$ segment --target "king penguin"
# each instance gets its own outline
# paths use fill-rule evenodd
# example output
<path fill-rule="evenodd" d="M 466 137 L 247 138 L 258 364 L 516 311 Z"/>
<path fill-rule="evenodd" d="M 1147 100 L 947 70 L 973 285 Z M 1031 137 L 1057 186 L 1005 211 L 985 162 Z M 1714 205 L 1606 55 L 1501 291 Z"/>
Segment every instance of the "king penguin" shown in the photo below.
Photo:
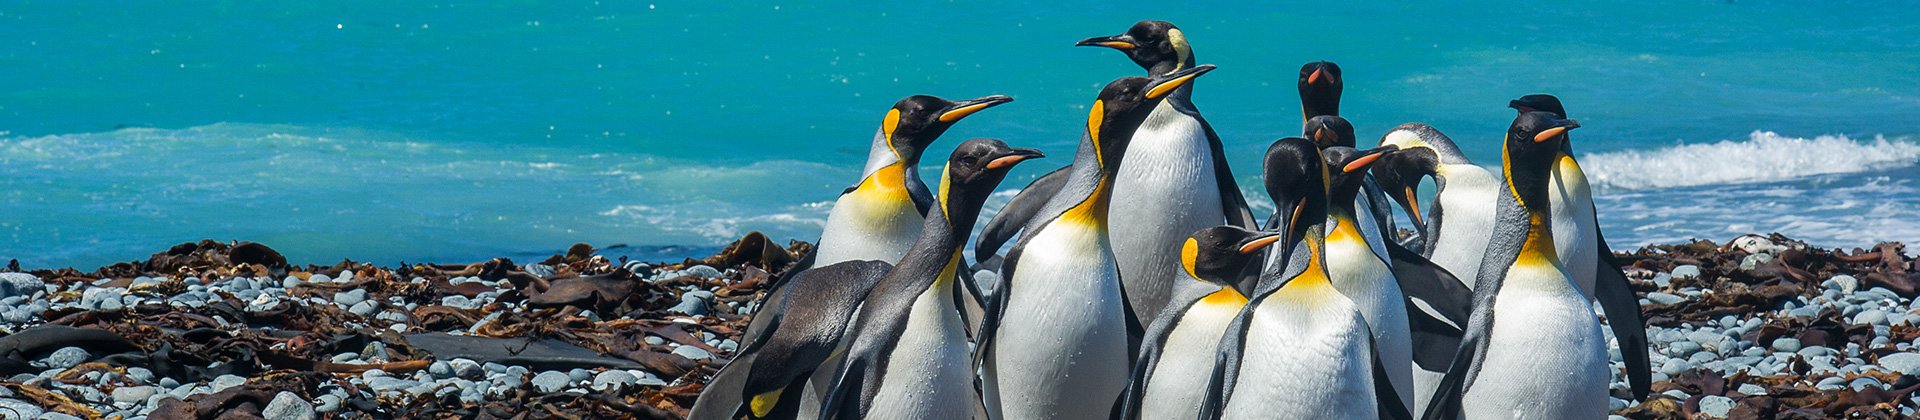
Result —
<path fill-rule="evenodd" d="M 867 260 L 891 263 L 899 260 L 919 234 L 921 220 L 934 199 L 920 178 L 917 167 L 923 151 L 958 121 L 981 110 L 1012 101 L 1011 97 L 996 95 L 956 102 L 928 95 L 914 95 L 899 100 L 887 112 L 869 148 L 869 155 L 860 181 L 843 191 L 837 199 L 815 250 L 776 279 L 743 336 L 743 341 L 750 342 L 766 334 L 769 322 L 788 306 L 784 304 L 790 280 L 814 266 L 824 266 L 847 261 Z M 695 420 L 727 418 L 742 401 L 742 395 L 728 392 L 703 392 L 688 415 Z M 753 359 L 736 356 L 728 365 L 743 364 L 740 368 L 724 369 L 711 380 L 709 389 L 739 389 Z M 808 398 L 807 416 L 812 414 L 818 398 Z"/>
<path fill-rule="evenodd" d="M 1112 81 L 1100 92 L 1090 111 L 1086 130 L 1066 182 L 1023 231 L 1004 263 L 981 332 L 980 354 L 987 412 L 994 419 L 1051 419 L 1108 418 L 1127 384 L 1127 373 L 1140 332 L 1140 323 L 1129 310 L 1108 227 L 1116 175 L 1132 138 L 1151 112 L 1173 92 L 1215 67 L 1203 64 L 1150 78 L 1128 77 Z"/>
<path fill-rule="evenodd" d="M 1236 287 L 1244 271 L 1257 254 L 1279 239 L 1278 233 L 1254 232 L 1234 226 L 1217 226 L 1196 231 L 1184 244 L 1181 253 L 1182 271 L 1174 286 L 1173 297 L 1169 305 L 1147 328 L 1133 371 L 1121 417 L 1128 420 L 1190 418 L 1198 414 L 1206 395 L 1207 376 L 1195 373 L 1211 372 L 1216 361 L 1216 350 L 1227 326 L 1246 304 L 1248 298 Z M 1167 373 L 1156 377 L 1155 372 Z"/>
<path fill-rule="evenodd" d="M 973 355 L 959 307 L 955 306 L 956 271 L 963 267 L 960 252 L 984 202 L 1016 163 L 1043 155 L 1036 150 L 1011 148 L 997 139 L 972 139 L 957 147 L 944 169 L 935 211 L 929 211 L 922 234 L 901 261 L 876 286 L 854 324 L 853 343 L 820 417 L 824 419 L 964 419 L 984 409 L 974 386 Z"/>
<path fill-rule="evenodd" d="M 1255 221 L 1227 162 L 1222 141 L 1193 104 L 1191 83 L 1173 91 L 1155 106 L 1127 145 L 1126 158 L 1114 178 L 1111 219 L 1112 247 L 1118 258 L 1130 305 L 1139 319 L 1152 320 L 1168 302 L 1179 268 L 1178 251 L 1189 234 L 1203 228 L 1224 224 L 1253 228 Z M 1194 54 L 1182 31 L 1169 22 L 1148 20 L 1137 23 L 1123 34 L 1085 39 L 1076 45 L 1105 47 L 1121 51 L 1150 75 L 1162 76 L 1195 66 Z M 1021 196 L 1047 197 L 1059 189 L 1066 168 L 1035 181 L 998 213 L 983 233 L 975 254 L 980 260 L 992 256 L 1013 233 L 1015 226 L 1024 226 L 1045 202 Z"/>
<path fill-rule="evenodd" d="M 1597 419 L 1607 417 L 1609 372 L 1605 340 L 1591 306 L 1557 257 L 1551 218 L 1549 184 L 1567 132 L 1580 124 L 1546 112 L 1530 112 L 1515 118 L 1502 144 L 1506 186 L 1499 198 L 1496 223 L 1474 289 L 1474 308 L 1461 346 L 1424 415 L 1425 419 L 1454 418 L 1461 415 L 1473 419 L 1510 418 Z"/>
<path fill-rule="evenodd" d="M 1553 207 L 1552 224 L 1559 258 L 1586 296 L 1598 302 L 1609 318 L 1609 324 L 1618 342 L 1626 367 L 1626 376 L 1636 399 L 1645 401 L 1651 390 L 1651 370 L 1645 326 L 1636 295 L 1605 240 L 1597 222 L 1597 208 L 1592 199 L 1591 188 L 1572 150 L 1570 140 L 1562 143 L 1561 153 L 1556 157 L 1549 196 Z M 1545 111 L 1566 119 L 1564 107 L 1556 96 L 1544 94 L 1533 94 L 1511 101 L 1509 105 L 1520 112 Z"/>
<path fill-rule="evenodd" d="M 1297 85 L 1302 104 L 1303 122 L 1310 121 L 1315 117 L 1325 115 L 1339 115 L 1339 106 L 1344 87 L 1342 72 L 1338 65 L 1329 61 L 1318 61 L 1304 64 L 1300 70 Z"/>
<path fill-rule="evenodd" d="M 1287 138 L 1272 144 L 1265 156 L 1265 175 L 1276 206 L 1283 209 L 1275 214 L 1282 238 L 1274 249 L 1286 263 L 1279 266 L 1267 266 L 1252 301 L 1234 318 L 1218 348 L 1218 360 L 1207 387 L 1207 395 L 1199 417 L 1208 419 L 1321 418 L 1359 419 L 1368 418 L 1409 418 L 1409 413 L 1391 386 L 1360 305 L 1336 289 L 1327 269 L 1325 230 L 1330 205 L 1328 165 L 1342 171 L 1359 170 L 1378 155 L 1346 156 L 1329 165 L 1315 144 L 1300 138 Z"/>
<path fill-rule="evenodd" d="M 1358 201 L 1357 208 L 1365 210 L 1356 214 L 1361 222 L 1376 224 L 1384 235 L 1390 236 L 1395 234 L 1392 209 L 1387 197 L 1374 179 L 1372 174 L 1365 174 L 1361 194 L 1356 197 Z M 1319 115 L 1308 119 L 1302 135 L 1312 140 L 1323 149 L 1330 147 L 1357 147 L 1356 135 L 1352 124 L 1344 118 L 1336 115 Z"/>
<path fill-rule="evenodd" d="M 1401 281 L 1395 274 L 1385 243 L 1376 225 L 1363 222 L 1355 205 L 1367 167 L 1391 147 L 1363 152 L 1347 147 L 1336 146 L 1322 150 L 1329 161 L 1348 160 L 1353 162 L 1335 169 L 1329 168 L 1329 216 L 1323 253 L 1329 278 L 1333 287 L 1353 301 L 1364 316 L 1392 387 L 1404 406 L 1412 407 L 1414 403 L 1412 374 L 1414 345 L 1411 334 L 1406 292 L 1402 291 Z"/>

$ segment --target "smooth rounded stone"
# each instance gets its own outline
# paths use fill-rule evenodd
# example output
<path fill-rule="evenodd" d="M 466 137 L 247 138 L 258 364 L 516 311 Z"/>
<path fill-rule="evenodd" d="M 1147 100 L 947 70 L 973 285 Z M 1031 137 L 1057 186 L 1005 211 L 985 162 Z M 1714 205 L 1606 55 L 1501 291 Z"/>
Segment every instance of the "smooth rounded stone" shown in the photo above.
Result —
<path fill-rule="evenodd" d="M 246 382 L 246 378 L 230 374 L 217 377 L 208 384 L 212 388 L 212 392 L 219 392 L 233 387 L 242 385 Z"/>
<path fill-rule="evenodd" d="M 347 291 L 338 292 L 333 295 L 334 302 L 347 307 L 351 307 L 366 300 L 367 292 L 363 289 L 355 289 Z"/>
<path fill-rule="evenodd" d="M 1691 278 L 1698 277 L 1701 273 L 1700 267 L 1693 265 L 1682 265 L 1674 268 L 1670 273 L 1671 277 L 1676 278 Z"/>
<path fill-rule="evenodd" d="M 268 420 L 311 420 L 316 418 L 316 408 L 306 400 L 291 392 L 283 391 L 277 394 L 261 412 L 261 416 Z"/>
<path fill-rule="evenodd" d="M 1690 394 L 1683 391 L 1677 389 L 1673 389 L 1662 393 L 1659 395 L 1665 395 L 1673 398 L 1679 400 L 1684 401 L 1690 398 Z"/>
<path fill-rule="evenodd" d="M 1787 316 L 1801 318 L 1811 318 L 1817 316 L 1821 308 L 1814 306 L 1807 306 L 1787 311 Z"/>
<path fill-rule="evenodd" d="M 721 340 L 719 344 L 715 345 L 715 347 L 729 352 L 733 352 L 738 350 L 738 343 L 731 339 L 724 339 L 726 340 Z"/>
<path fill-rule="evenodd" d="M 1766 253 L 1759 253 L 1757 254 L 1751 254 L 1743 258 L 1738 267 L 1743 271 L 1750 271 L 1773 260 L 1773 255 Z"/>
<path fill-rule="evenodd" d="M 1702 364 L 1707 362 L 1720 360 L 1717 354 L 1710 352 L 1697 352 L 1688 357 L 1687 362 L 1694 364 Z"/>
<path fill-rule="evenodd" d="M 652 336 L 650 335 L 644 338 L 644 342 L 649 345 L 658 346 L 667 344 L 663 338 L 656 336 Z"/>
<path fill-rule="evenodd" d="M 399 323 L 403 323 L 409 320 L 409 317 L 400 311 L 381 311 L 375 317 L 375 319 L 380 320 Z"/>
<path fill-rule="evenodd" d="M 437 378 L 449 378 L 454 376 L 453 370 L 450 364 L 445 361 L 434 361 L 428 367 L 427 372 Z"/>
<path fill-rule="evenodd" d="M 38 417 L 38 420 L 83 420 L 82 418 L 67 414 L 58 412 L 45 412 Z"/>
<path fill-rule="evenodd" d="M 362 301 L 349 307 L 349 312 L 363 317 L 372 316 L 377 311 L 377 307 L 372 301 Z"/>
<path fill-rule="evenodd" d="M 36 276 L 26 273 L 7 272 L 9 273 L 0 273 L 0 297 L 21 296 L 30 296 L 37 291 L 44 291 L 47 284 Z"/>
<path fill-rule="evenodd" d="M 684 275 L 706 278 L 716 278 L 722 276 L 722 271 L 706 265 L 696 265 L 680 271 Z"/>
<path fill-rule="evenodd" d="M 91 358 L 91 354 L 84 349 L 77 347 L 65 347 L 55 351 L 39 361 L 34 365 L 50 369 L 67 369 L 85 362 Z"/>
<path fill-rule="evenodd" d="M 1735 401 L 1727 397 L 1715 395 L 1704 396 L 1698 403 L 1701 413 L 1712 418 L 1726 418 L 1728 413 L 1735 405 Z M 1756 254 L 1759 255 L 1767 255 L 1765 254 Z"/>
<path fill-rule="evenodd" d="M 1819 381 L 1815 386 L 1816 389 L 1827 390 L 1839 389 L 1846 386 L 1846 380 L 1839 377 L 1827 377 Z"/>
<path fill-rule="evenodd" d="M 367 380 L 367 386 L 377 392 L 389 392 L 413 387 L 420 384 L 415 381 L 384 376 L 380 376 L 371 378 Z"/>
<path fill-rule="evenodd" d="M 472 360 L 457 358 L 447 362 L 451 368 L 454 376 L 467 379 L 483 379 L 486 373 L 482 368 L 480 364 Z"/>
<path fill-rule="evenodd" d="M 177 380 L 171 377 L 160 377 L 156 385 L 166 388 L 171 389 L 179 386 L 180 384 Z"/>
<path fill-rule="evenodd" d="M 1649 376 L 1651 382 L 1657 382 L 1669 380 L 1669 376 L 1663 373 L 1657 372 L 1652 372 Z"/>
<path fill-rule="evenodd" d="M 1748 383 L 1744 383 L 1735 389 L 1738 392 L 1745 395 L 1763 395 L 1767 393 L 1766 388 L 1755 384 Z"/>
<path fill-rule="evenodd" d="M 1685 301 L 1686 299 L 1680 296 L 1662 292 L 1651 292 L 1646 295 L 1646 299 L 1653 303 L 1660 304 L 1677 304 Z"/>
<path fill-rule="evenodd" d="M 558 392 L 565 389 L 571 383 L 572 379 L 568 374 L 557 371 L 544 371 L 534 377 L 531 382 L 535 389 L 541 392 L 548 393 Z"/>
<path fill-rule="evenodd" d="M 475 405 L 485 402 L 487 389 L 480 387 L 463 388 L 459 396 L 460 401 L 465 404 Z"/>
<path fill-rule="evenodd" d="M 1811 358 L 1835 355 L 1835 350 L 1822 346 L 1808 346 L 1810 347 L 1805 347 L 1796 352 L 1798 354 L 1806 358 Z"/>
<path fill-rule="evenodd" d="M 518 365 L 506 367 L 505 374 L 512 377 L 525 377 L 531 373 L 529 368 L 522 366 L 516 366 Z"/>
<path fill-rule="evenodd" d="M 663 386 L 668 385 L 666 381 L 651 373 L 637 370 L 632 370 L 628 371 L 641 379 L 635 384 L 645 386 Z"/>
<path fill-rule="evenodd" d="M 672 353 L 688 359 L 699 360 L 710 358 L 712 356 L 710 352 L 693 346 L 684 346 L 684 345 L 674 349 Z"/>
<path fill-rule="evenodd" d="M 1855 315 L 1852 322 L 1855 324 L 1870 325 L 1885 325 L 1887 322 L 1887 312 L 1877 309 L 1870 309 L 1864 310 Z"/>
<path fill-rule="evenodd" d="M 1678 375 L 1693 368 L 1692 363 L 1679 359 L 1670 359 L 1660 367 L 1659 372 L 1664 373 L 1670 376 Z"/>
<path fill-rule="evenodd" d="M 595 376 L 591 384 L 591 389 L 598 391 L 607 391 L 617 389 L 638 382 L 640 378 L 628 372 L 620 370 L 608 370 Z"/>
<path fill-rule="evenodd" d="M 671 312 L 677 312 L 689 315 L 705 315 L 709 313 L 709 305 L 707 301 L 695 296 L 688 295 L 682 295 L 680 302 L 667 310 Z"/>
<path fill-rule="evenodd" d="M 1880 357 L 1877 364 L 1887 369 L 1909 375 L 1920 374 L 1920 354 L 1909 352 L 1905 353 L 1895 353 Z"/>
<path fill-rule="evenodd" d="M 1664 288 L 1671 287 L 1672 283 L 1672 276 L 1667 273 L 1657 273 L 1650 281 L 1660 288 Z"/>
<path fill-rule="evenodd" d="M 313 410 L 319 413 L 331 413 L 339 411 L 345 399 L 339 395 L 329 394 L 323 394 L 316 398 L 320 402 Z"/>
<path fill-rule="evenodd" d="M 486 362 L 482 364 L 483 369 L 490 375 L 499 374 L 504 374 L 508 372 L 508 366 L 493 362 Z"/>
<path fill-rule="evenodd" d="M 1884 384 L 1880 381 L 1871 377 L 1859 377 L 1850 382 L 1849 386 L 1856 391 L 1862 391 L 1869 387 L 1878 388 L 1884 388 Z"/>
<path fill-rule="evenodd" d="M 35 312 L 31 312 L 25 308 L 14 307 L 0 314 L 0 320 L 14 324 L 23 324 L 31 322 L 36 317 Z"/>
<path fill-rule="evenodd" d="M 0 398 L 0 411 L 6 412 L 15 415 L 9 418 L 31 419 L 39 417 L 45 410 L 34 404 L 9 398 Z M 5 274 L 14 274 L 12 273 L 2 273 Z"/>
<path fill-rule="evenodd" d="M 1802 343 L 1797 338 L 1787 337 L 1780 337 L 1782 338 L 1777 338 L 1772 342 L 1770 347 L 1775 350 L 1782 352 L 1799 352 L 1802 348 Z"/>
<path fill-rule="evenodd" d="M 112 392 L 112 398 L 115 403 L 126 404 L 135 404 L 144 402 L 150 397 L 160 392 L 159 387 L 149 386 L 135 386 L 133 387 L 123 387 L 115 388 Z"/>
<path fill-rule="evenodd" d="M 334 355 L 329 359 L 333 363 L 348 363 L 360 358 L 358 353 L 348 352 Z"/>
<path fill-rule="evenodd" d="M 1720 340 L 1725 336 L 1706 329 L 1702 329 L 1686 334 L 1687 338 L 1692 341 L 1703 346 L 1713 345 L 1718 344 Z"/>
<path fill-rule="evenodd" d="M 1858 279 L 1853 276 L 1841 274 L 1833 277 L 1822 283 L 1822 286 L 1841 291 L 1844 293 L 1852 293 L 1857 290 L 1860 283 Z M 1828 286 L 1829 282 L 1833 285 Z"/>
<path fill-rule="evenodd" d="M 594 374 L 591 370 L 576 368 L 567 372 L 570 382 L 585 382 L 591 380 Z"/>
<path fill-rule="evenodd" d="M 1674 344 L 1667 349 L 1670 356 L 1679 357 L 1683 357 L 1701 351 L 1703 347 L 1696 343 L 1689 341 L 1683 341 Z"/>
<path fill-rule="evenodd" d="M 1675 342 L 1685 339 L 1685 334 L 1676 329 L 1660 329 L 1659 331 L 1650 334 L 1652 340 L 1662 344 Z"/>
<path fill-rule="evenodd" d="M 537 264 L 529 264 L 522 266 L 522 270 L 532 275 L 543 278 L 551 276 L 555 273 L 555 269 L 551 266 L 535 263 Z"/>
<path fill-rule="evenodd" d="M 449 295 L 441 299 L 441 305 L 463 309 L 475 309 L 480 306 L 471 299 L 460 295 Z"/>

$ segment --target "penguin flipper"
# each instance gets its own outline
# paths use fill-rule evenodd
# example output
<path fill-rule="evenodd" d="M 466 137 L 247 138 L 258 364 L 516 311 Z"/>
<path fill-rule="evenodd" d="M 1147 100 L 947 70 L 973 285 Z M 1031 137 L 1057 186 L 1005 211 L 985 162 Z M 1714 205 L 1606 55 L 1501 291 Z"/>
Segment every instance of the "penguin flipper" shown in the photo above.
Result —
<path fill-rule="evenodd" d="M 1187 304 L 1168 308 L 1146 331 L 1142 339 L 1142 344 L 1133 363 L 1128 386 L 1124 392 L 1122 405 L 1117 408 L 1114 419 L 1136 420 L 1140 417 L 1139 409 L 1145 394 L 1147 384 L 1159 359 L 1165 350 L 1165 341 L 1180 319 L 1177 314 L 1183 313 L 1192 306 L 1192 301 Z"/>
<path fill-rule="evenodd" d="M 1421 368 L 1429 371 L 1440 372 L 1446 371 L 1460 344 L 1464 331 L 1437 318 L 1432 314 L 1414 307 L 1410 298 L 1407 304 L 1409 311 L 1409 323 L 1413 347 L 1412 352 L 1414 362 Z"/>
<path fill-rule="evenodd" d="M 976 340 L 985 312 L 984 296 L 971 270 L 964 267 L 958 267 L 955 280 L 957 290 L 953 293 L 956 306 L 962 319 L 965 332 L 970 340 Z"/>
<path fill-rule="evenodd" d="M 1398 234 L 1394 217 L 1395 212 L 1385 193 L 1378 185 L 1372 173 L 1368 172 L 1364 176 L 1364 185 L 1362 193 L 1368 198 L 1369 208 L 1365 210 L 1370 212 L 1378 225 L 1386 242 L 1399 242 L 1396 237 Z"/>
<path fill-rule="evenodd" d="M 705 387 L 688 414 L 689 420 L 728 420 L 727 414 L 735 412 L 745 398 L 741 395 L 754 354 L 743 352 L 732 359 L 727 365 L 718 371 Z"/>
<path fill-rule="evenodd" d="M 1470 339 L 1464 339 L 1454 356 L 1445 374 L 1439 383 L 1421 419 L 1428 420 L 1458 419 L 1461 415 L 1466 377 L 1472 365 L 1478 357 L 1479 347 L 1476 342 L 1466 340 L 1478 340 L 1478 336 Z"/>
<path fill-rule="evenodd" d="M 1369 339 L 1369 354 L 1371 362 L 1372 379 L 1378 407 L 1377 415 L 1382 419 L 1411 420 L 1412 416 L 1410 409 L 1403 404 L 1392 384 L 1391 379 L 1387 375 L 1387 370 L 1379 355 L 1378 349 L 1370 331 L 1366 335 Z"/>
<path fill-rule="evenodd" d="M 1263 293 L 1250 300 L 1229 324 L 1216 350 L 1216 360 L 1207 385 L 1207 391 L 1201 405 L 1199 419 L 1217 419 L 1222 416 L 1227 399 L 1231 396 L 1236 383 L 1244 345 L 1254 312 L 1269 294 Z"/>
<path fill-rule="evenodd" d="M 1473 303 L 1474 293 L 1460 280 L 1442 267 L 1394 242 L 1386 242 L 1391 268 L 1403 292 L 1407 297 L 1420 299 L 1438 311 L 1441 318 L 1456 326 L 1466 326 Z M 1420 310 L 1409 305 L 1410 312 Z"/>
<path fill-rule="evenodd" d="M 1053 195 L 1066 184 L 1071 166 L 1065 166 L 1043 175 L 1029 184 L 995 214 L 983 228 L 976 241 L 975 252 L 975 260 L 976 264 L 992 257 L 1023 228 L 1047 205 Z"/>
<path fill-rule="evenodd" d="M 1225 154 L 1223 144 L 1209 123 L 1195 111 L 1194 116 L 1200 123 L 1208 139 L 1215 174 L 1214 175 L 1220 195 L 1225 223 L 1252 230 L 1257 223 L 1242 192 L 1235 179 Z"/>
<path fill-rule="evenodd" d="M 1613 253 L 1602 236 L 1598 247 L 1599 261 L 1595 282 L 1595 297 L 1607 315 L 1610 327 L 1618 342 L 1626 369 L 1625 374 L 1636 399 L 1644 402 L 1650 393 L 1651 375 L 1647 333 L 1638 300 Z"/>
<path fill-rule="evenodd" d="M 834 382 L 826 398 L 822 400 L 821 411 L 817 417 L 822 420 L 849 419 L 857 419 L 862 418 L 860 399 L 864 389 L 867 366 L 867 359 L 863 357 L 847 358 L 843 367 L 838 370 L 842 373 Z"/>
<path fill-rule="evenodd" d="M 768 285 L 767 292 L 742 336 L 748 344 L 770 333 L 774 329 L 766 322 L 776 319 L 785 311 L 787 290 L 785 286 L 794 278 L 811 269 L 816 262 L 817 247 L 778 276 L 773 278 L 772 283 Z"/>

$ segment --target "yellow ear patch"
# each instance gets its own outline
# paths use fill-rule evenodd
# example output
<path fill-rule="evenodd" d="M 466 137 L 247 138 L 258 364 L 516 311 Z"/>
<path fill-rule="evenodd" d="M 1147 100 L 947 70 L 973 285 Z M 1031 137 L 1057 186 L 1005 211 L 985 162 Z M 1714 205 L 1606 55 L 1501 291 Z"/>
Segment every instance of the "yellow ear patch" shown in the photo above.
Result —
<path fill-rule="evenodd" d="M 890 151 L 898 158 L 899 154 L 893 144 L 894 133 L 898 127 L 901 117 L 899 109 L 895 108 L 889 110 L 888 114 L 884 118 L 882 127 L 885 141 Z"/>
<path fill-rule="evenodd" d="M 1170 29 L 1167 34 L 1170 43 L 1174 49 L 1177 58 L 1175 70 L 1183 68 L 1191 55 L 1191 48 L 1182 31 L 1178 29 Z"/>
<path fill-rule="evenodd" d="M 1197 261 L 1198 245 L 1196 240 L 1192 238 L 1188 238 L 1183 247 L 1181 253 L 1181 263 L 1186 273 L 1196 279 L 1200 278 L 1196 273 L 1195 268 Z"/>
<path fill-rule="evenodd" d="M 1104 161 L 1099 147 L 1101 142 L 1100 133 L 1100 128 L 1104 119 L 1104 100 L 1096 100 L 1091 109 L 1087 125 L 1089 136 L 1093 143 L 1097 161 L 1103 165 Z"/>
<path fill-rule="evenodd" d="M 942 167 L 941 178 L 937 195 L 938 203 L 944 217 L 952 218 L 949 210 L 948 212 L 949 198 L 949 193 L 951 181 L 950 172 L 951 162 Z"/>
<path fill-rule="evenodd" d="M 750 403 L 750 407 L 755 417 L 765 417 L 769 415 L 771 411 L 778 402 L 785 388 L 776 389 L 776 390 L 754 396 Z"/>

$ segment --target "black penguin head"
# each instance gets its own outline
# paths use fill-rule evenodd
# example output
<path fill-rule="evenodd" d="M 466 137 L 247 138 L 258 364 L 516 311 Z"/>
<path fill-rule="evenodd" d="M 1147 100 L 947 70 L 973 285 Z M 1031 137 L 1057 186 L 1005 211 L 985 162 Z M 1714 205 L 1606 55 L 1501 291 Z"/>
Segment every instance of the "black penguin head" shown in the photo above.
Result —
<path fill-rule="evenodd" d="M 1124 34 L 1090 38 L 1079 41 L 1076 46 L 1097 46 L 1111 48 L 1122 52 L 1143 69 L 1148 70 L 1150 74 L 1165 74 L 1181 68 L 1194 67 L 1195 59 L 1182 31 L 1167 21 L 1147 20 L 1136 23 Z"/>
<path fill-rule="evenodd" d="M 1561 102 L 1557 97 L 1549 94 L 1530 94 L 1509 102 L 1509 107 L 1515 109 L 1520 114 L 1538 111 L 1551 113 L 1561 118 L 1566 118 L 1567 115 Z"/>
<path fill-rule="evenodd" d="M 1343 88 L 1343 77 L 1337 64 L 1326 61 L 1306 63 L 1301 68 L 1298 81 L 1298 86 L 1303 108 L 1303 120 L 1322 115 L 1338 115 L 1340 98 Z"/>
<path fill-rule="evenodd" d="M 966 141 L 958 146 L 948 159 L 939 188 L 938 201 L 952 222 L 971 222 L 984 202 L 1015 165 L 1029 159 L 1044 157 L 1043 153 L 1035 149 L 1012 148 L 999 139 L 977 138 Z"/>
<path fill-rule="evenodd" d="M 1354 129 L 1350 122 L 1342 117 L 1335 115 L 1319 115 L 1311 118 L 1305 124 L 1303 135 L 1312 140 L 1320 148 L 1325 148 L 1337 146 L 1356 147 L 1357 142 Z"/>
<path fill-rule="evenodd" d="M 1252 232 L 1236 226 L 1225 225 L 1201 229 L 1190 236 L 1182 248 L 1181 263 L 1189 275 L 1205 281 L 1231 287 L 1237 280 L 1243 271 L 1259 252 L 1280 239 L 1278 232 Z"/>
<path fill-rule="evenodd" d="M 1295 137 L 1281 139 L 1271 145 L 1264 156 L 1263 166 L 1264 184 L 1275 205 L 1275 214 L 1271 216 L 1269 224 L 1281 229 L 1283 249 L 1289 250 L 1306 236 L 1307 229 L 1326 220 L 1328 205 L 1328 175 L 1320 149 L 1308 140 Z"/>
<path fill-rule="evenodd" d="M 1323 149 L 1323 154 L 1330 177 L 1328 198 L 1333 206 L 1345 212 L 1354 212 L 1355 201 L 1369 168 L 1386 153 L 1398 149 L 1391 145 L 1363 151 L 1348 147 L 1337 146 Z"/>
<path fill-rule="evenodd" d="M 1379 187 L 1397 203 L 1406 212 L 1418 231 L 1425 232 L 1424 218 L 1419 208 L 1417 199 L 1418 189 L 1423 177 L 1436 175 L 1440 163 L 1438 155 L 1432 147 L 1396 145 L 1396 150 L 1386 153 L 1373 163 L 1370 169 Z"/>
<path fill-rule="evenodd" d="M 913 95 L 900 100 L 889 111 L 882 124 L 882 130 L 888 144 L 903 160 L 912 163 L 917 162 L 921 152 L 948 129 L 962 119 L 976 112 L 993 106 L 1012 101 L 1008 96 L 996 95 L 956 102 L 929 95 Z"/>
<path fill-rule="evenodd" d="M 1090 112 L 1088 124 L 1088 136 L 1094 143 L 1102 168 L 1116 169 L 1126 147 L 1134 133 L 1150 112 L 1172 92 L 1189 83 L 1194 79 L 1214 69 L 1214 65 L 1201 65 L 1178 70 L 1169 74 L 1146 77 L 1122 77 L 1107 84 L 1099 94 Z"/>
<path fill-rule="evenodd" d="M 1512 193 L 1529 211 L 1544 212 L 1548 210 L 1547 190 L 1550 174 L 1559 157 L 1567 139 L 1567 131 L 1581 126 L 1577 121 L 1563 118 L 1549 112 L 1536 111 L 1521 114 L 1512 122 L 1504 142 L 1503 157 L 1506 178 L 1513 189 Z"/>

